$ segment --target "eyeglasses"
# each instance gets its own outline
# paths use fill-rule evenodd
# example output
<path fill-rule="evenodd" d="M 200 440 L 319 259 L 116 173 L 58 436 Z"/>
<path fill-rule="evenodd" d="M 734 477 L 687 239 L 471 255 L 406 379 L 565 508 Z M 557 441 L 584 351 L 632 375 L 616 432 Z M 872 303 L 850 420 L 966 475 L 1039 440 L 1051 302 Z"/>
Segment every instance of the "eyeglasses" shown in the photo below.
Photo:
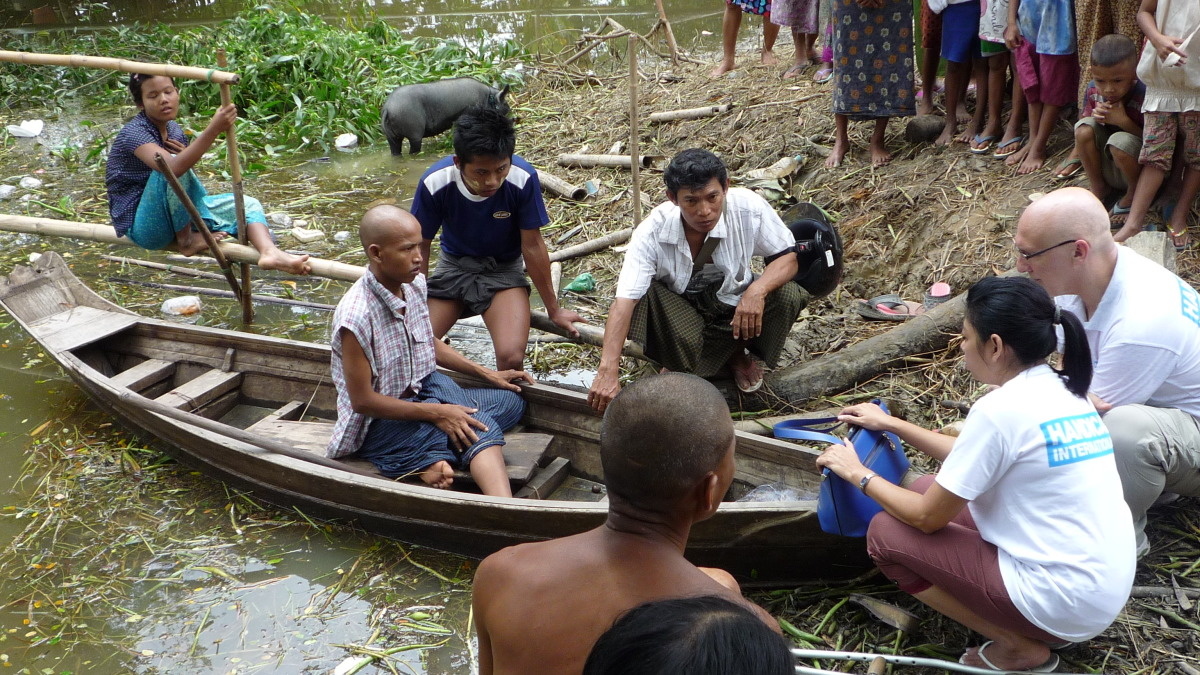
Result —
<path fill-rule="evenodd" d="M 1017 254 L 1022 258 L 1027 261 L 1044 254 L 1052 250 L 1066 245 L 1075 243 L 1077 239 L 1073 239 L 1069 240 L 1066 240 L 1043 249 L 1032 253 L 1026 253 L 1017 247 L 1014 240 L 1014 248 Z"/>

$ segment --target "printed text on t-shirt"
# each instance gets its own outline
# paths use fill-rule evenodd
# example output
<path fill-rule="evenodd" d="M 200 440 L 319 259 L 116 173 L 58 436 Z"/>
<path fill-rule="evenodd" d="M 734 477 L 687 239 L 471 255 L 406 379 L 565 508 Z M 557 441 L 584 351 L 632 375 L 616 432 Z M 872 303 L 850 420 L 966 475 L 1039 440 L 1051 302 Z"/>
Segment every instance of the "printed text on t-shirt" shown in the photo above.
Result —
<path fill-rule="evenodd" d="M 1049 466 L 1054 467 L 1106 455 L 1113 454 L 1111 439 L 1099 416 L 1093 412 L 1049 421 L 1040 425 L 1045 441 Z"/>

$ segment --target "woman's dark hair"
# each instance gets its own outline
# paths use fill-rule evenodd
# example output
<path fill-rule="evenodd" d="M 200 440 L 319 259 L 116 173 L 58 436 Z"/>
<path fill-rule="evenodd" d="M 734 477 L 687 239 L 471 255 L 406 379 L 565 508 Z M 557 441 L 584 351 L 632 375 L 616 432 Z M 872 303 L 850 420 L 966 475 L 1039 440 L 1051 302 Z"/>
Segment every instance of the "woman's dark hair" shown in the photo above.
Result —
<path fill-rule="evenodd" d="M 472 106 L 462 113 L 454 125 L 453 138 L 454 153 L 464 165 L 479 156 L 488 156 L 500 158 L 509 158 L 515 153 L 515 136 L 514 123 L 504 110 L 496 105 L 485 104 Z"/>
<path fill-rule="evenodd" d="M 675 196 L 681 188 L 696 190 L 705 186 L 716 177 L 723 187 L 728 185 L 727 170 L 722 160 L 710 151 L 693 148 L 682 151 L 674 156 L 664 172 L 664 180 L 668 194 Z"/>
<path fill-rule="evenodd" d="M 594 645 L 583 669 L 583 675 L 791 675 L 796 670 L 789 645 L 782 636 L 774 632 L 747 608 L 716 595 L 664 600 L 642 604 L 623 615 Z"/>
<path fill-rule="evenodd" d="M 147 74 L 134 73 L 130 75 L 127 86 L 135 104 L 142 105 L 142 87 L 145 81 L 156 76 Z M 174 79 L 170 78 L 173 84 Z"/>
<path fill-rule="evenodd" d="M 1057 349 L 1058 340 L 1055 325 L 1062 325 L 1064 340 L 1062 366 L 1059 373 L 1069 391 L 1078 396 L 1086 397 L 1093 374 L 1090 349 L 1082 324 L 1072 312 L 1060 311 L 1046 291 L 1034 281 L 1023 277 L 986 277 L 973 284 L 967 294 L 966 317 L 983 341 L 994 334 L 1010 347 L 1022 365 L 1031 365 L 1047 357 Z"/>

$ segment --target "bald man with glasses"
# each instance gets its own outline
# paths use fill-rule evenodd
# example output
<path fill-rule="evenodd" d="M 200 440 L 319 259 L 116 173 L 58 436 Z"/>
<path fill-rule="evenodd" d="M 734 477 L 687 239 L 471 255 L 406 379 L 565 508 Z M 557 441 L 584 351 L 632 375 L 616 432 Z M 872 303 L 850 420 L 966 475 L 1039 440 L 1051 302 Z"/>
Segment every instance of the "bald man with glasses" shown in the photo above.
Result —
<path fill-rule="evenodd" d="M 1072 187 L 1054 191 L 1029 206 L 1019 220 L 1014 240 L 1016 267 L 1043 286 L 1063 310 L 1075 313 L 1085 325 L 1095 370 L 1089 394 L 1110 432 L 1126 499 L 1134 519 L 1139 557 L 1150 549 L 1144 532 L 1147 509 L 1165 493 L 1200 497 L 1200 296 L 1188 283 L 1156 263 L 1113 241 L 1106 209 L 1088 190 Z"/>

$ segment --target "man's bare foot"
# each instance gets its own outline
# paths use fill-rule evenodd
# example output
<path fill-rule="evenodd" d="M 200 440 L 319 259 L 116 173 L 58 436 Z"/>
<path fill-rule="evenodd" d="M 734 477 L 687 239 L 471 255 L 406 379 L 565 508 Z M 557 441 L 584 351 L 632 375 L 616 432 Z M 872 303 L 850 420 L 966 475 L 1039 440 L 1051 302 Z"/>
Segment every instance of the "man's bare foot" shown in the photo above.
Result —
<path fill-rule="evenodd" d="M 870 153 L 873 167 L 880 167 L 889 164 L 892 159 L 892 154 L 880 143 L 872 142 L 870 146 Z"/>
<path fill-rule="evenodd" d="M 1040 643 L 1028 650 L 1020 650 L 1012 648 L 1006 648 L 995 642 L 989 641 L 976 648 L 969 648 L 960 660 L 962 664 L 979 668 L 1009 671 L 1025 671 L 1045 664 L 1052 658 L 1052 653 L 1046 645 Z M 986 657 L 988 662 L 984 661 L 982 657 Z"/>
<path fill-rule="evenodd" d="M 745 393 L 752 393 L 760 389 L 763 381 L 763 370 L 756 360 L 743 350 L 742 349 L 728 360 L 728 366 L 733 376 L 735 383 L 739 390 Z"/>
<path fill-rule="evenodd" d="M 258 264 L 260 268 L 267 270 L 276 270 L 298 275 L 305 275 L 311 273 L 311 266 L 308 262 L 309 255 L 298 256 L 283 251 L 275 247 L 274 249 L 260 253 Z"/>
<path fill-rule="evenodd" d="M 1009 155 L 1005 160 L 1005 164 L 1008 166 L 1015 166 L 1023 162 L 1029 151 L 1028 145 L 1025 145 L 1015 152 Z"/>
<path fill-rule="evenodd" d="M 825 162 L 825 168 L 836 168 L 840 166 L 846 155 L 848 150 L 848 142 L 841 139 L 836 139 L 833 147 Z"/>
<path fill-rule="evenodd" d="M 761 54 L 761 61 L 762 65 L 769 66 L 778 65 L 778 59 L 772 50 L 763 50 Z"/>
<path fill-rule="evenodd" d="M 431 465 L 422 471 L 420 475 L 422 481 L 432 487 L 440 489 L 449 489 L 453 483 L 453 470 L 447 461 L 441 460 Z"/>
<path fill-rule="evenodd" d="M 722 60 L 708 75 L 712 78 L 720 77 L 736 68 L 735 62 L 728 60 Z"/>
<path fill-rule="evenodd" d="M 1027 175 L 1039 170 L 1043 167 L 1045 160 L 1040 154 L 1036 153 L 1031 149 L 1025 156 L 1021 162 L 1017 170 L 1017 175 Z"/>
<path fill-rule="evenodd" d="M 942 132 L 934 142 L 934 146 L 949 146 L 954 140 L 955 125 L 950 124 L 946 124 Z"/>

